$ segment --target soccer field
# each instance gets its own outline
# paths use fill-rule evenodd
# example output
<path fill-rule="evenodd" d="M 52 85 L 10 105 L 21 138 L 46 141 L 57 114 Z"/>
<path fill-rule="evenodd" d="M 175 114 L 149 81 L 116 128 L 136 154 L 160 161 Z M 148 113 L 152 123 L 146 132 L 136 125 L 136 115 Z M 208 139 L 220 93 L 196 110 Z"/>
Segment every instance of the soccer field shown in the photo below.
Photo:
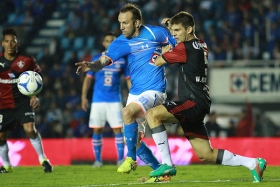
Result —
<path fill-rule="evenodd" d="M 91 165 L 73 165 L 71 166 L 55 166 L 53 173 L 44 173 L 42 167 L 15 167 L 13 173 L 4 174 L 0 174 L 0 186 L 3 187 L 77 187 L 91 187 L 114 186 L 143 186 L 147 187 L 154 186 L 179 187 L 192 187 L 211 186 L 215 187 L 226 186 L 245 186 L 243 187 L 258 186 L 273 187 L 280 186 L 280 167 L 268 166 L 264 174 L 264 181 L 259 184 L 252 183 L 252 179 L 250 171 L 244 167 L 232 167 L 212 165 L 201 165 L 179 166 L 177 168 L 177 175 L 172 178 L 171 182 L 152 184 L 143 183 L 143 180 L 148 177 L 148 173 L 152 170 L 146 166 L 138 166 L 137 170 L 132 172 L 129 174 L 121 174 L 116 172 L 118 166 L 112 165 L 106 165 L 101 168 L 92 168 Z"/>

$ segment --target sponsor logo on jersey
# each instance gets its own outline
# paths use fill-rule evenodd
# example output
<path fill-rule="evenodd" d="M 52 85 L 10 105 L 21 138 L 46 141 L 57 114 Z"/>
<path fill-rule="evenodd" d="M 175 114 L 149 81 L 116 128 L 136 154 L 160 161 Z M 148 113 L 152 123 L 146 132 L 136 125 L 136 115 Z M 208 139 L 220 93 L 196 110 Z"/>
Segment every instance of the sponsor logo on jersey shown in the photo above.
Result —
<path fill-rule="evenodd" d="M 195 40 L 192 44 L 194 48 L 200 50 L 202 48 L 206 48 L 206 44 L 205 43 L 201 43 L 196 41 Z"/>
<path fill-rule="evenodd" d="M 22 69 L 24 67 L 25 63 L 26 62 L 20 61 L 18 62 L 17 63 L 18 67 Z"/>
<path fill-rule="evenodd" d="M 7 84 L 11 84 L 16 83 L 20 80 L 16 79 L 1 79 L 0 77 L 0 83 Z"/>
<path fill-rule="evenodd" d="M 148 49 L 149 47 L 149 45 L 147 44 L 145 45 L 141 45 L 141 48 L 144 49 Z"/>
<path fill-rule="evenodd" d="M 15 77 L 14 73 L 8 73 L 8 76 L 11 78 L 15 78 Z"/>
<path fill-rule="evenodd" d="M 5 63 L 0 62 L 0 64 L 4 69 Z"/>

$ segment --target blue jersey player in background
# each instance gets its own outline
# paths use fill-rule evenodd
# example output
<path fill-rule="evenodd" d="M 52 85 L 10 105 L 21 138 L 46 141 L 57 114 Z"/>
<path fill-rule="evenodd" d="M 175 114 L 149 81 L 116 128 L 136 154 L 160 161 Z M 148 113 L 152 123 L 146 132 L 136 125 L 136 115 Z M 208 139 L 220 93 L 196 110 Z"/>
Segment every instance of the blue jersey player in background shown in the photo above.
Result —
<path fill-rule="evenodd" d="M 124 124 L 124 135 L 128 150 L 125 160 L 122 165 L 118 168 L 117 172 L 124 173 L 129 173 L 137 168 L 136 154 L 142 159 L 147 158 L 144 150 L 148 149 L 145 143 L 138 140 L 142 138 L 138 136 L 138 124 L 136 119 L 145 117 L 146 111 L 153 107 L 164 103 L 166 99 L 166 80 L 164 67 L 157 67 L 154 65 L 154 61 L 161 53 L 161 47 L 170 44 L 175 47 L 176 41 L 168 31 L 163 27 L 148 25 L 141 25 L 142 17 L 140 9 L 135 4 L 127 3 L 121 8 L 118 18 L 122 35 L 120 36 L 110 44 L 106 53 L 97 60 L 92 62 L 80 62 L 75 64 L 78 66 L 77 73 L 84 72 L 89 70 L 98 71 L 104 67 L 110 65 L 119 58 L 123 57 L 127 59 L 131 82 L 132 84 L 129 94 L 126 106 L 123 108 L 122 113 Z M 153 166 L 156 162 L 145 161 L 154 169 L 158 169 L 159 165 Z M 161 178 L 157 178 L 155 182 L 161 182 Z M 176 167 L 172 168 L 176 171 Z M 170 180 L 166 178 L 162 180 Z"/>
<path fill-rule="evenodd" d="M 93 167 L 100 168 L 103 164 L 101 155 L 102 149 L 102 133 L 105 126 L 106 122 L 108 122 L 114 133 L 115 137 L 116 148 L 118 157 L 117 161 L 117 165 L 121 165 L 123 161 L 124 155 L 124 144 L 122 131 L 123 123 L 121 112 L 123 107 L 121 92 L 121 76 L 124 75 L 127 82 L 127 87 L 130 88 L 131 82 L 130 84 L 129 74 L 126 61 L 122 57 L 114 62 L 111 66 L 107 66 L 98 72 L 88 71 L 84 79 L 82 90 L 81 103 L 82 109 L 86 111 L 89 108 L 88 103 L 87 95 L 93 79 L 94 79 L 94 87 L 93 91 L 89 122 L 89 127 L 93 129 L 92 141 L 94 156 L 95 154 L 95 161 Z M 104 38 L 102 44 L 106 50 L 108 46 L 116 37 L 113 33 L 107 33 Z M 97 60 L 103 54 L 99 54 L 92 57 L 91 61 Z"/>

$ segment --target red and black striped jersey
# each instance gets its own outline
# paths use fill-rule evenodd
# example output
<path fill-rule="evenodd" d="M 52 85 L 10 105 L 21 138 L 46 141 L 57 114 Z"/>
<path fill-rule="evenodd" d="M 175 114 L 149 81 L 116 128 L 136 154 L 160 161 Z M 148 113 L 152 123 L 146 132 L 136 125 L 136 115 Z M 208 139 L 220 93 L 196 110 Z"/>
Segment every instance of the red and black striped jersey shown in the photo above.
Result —
<path fill-rule="evenodd" d="M 207 83 L 208 58 L 208 49 L 206 43 L 201 40 L 197 39 L 191 39 L 193 40 L 183 42 L 178 44 L 172 51 L 164 53 L 162 57 L 167 62 L 170 64 L 177 64 L 178 66 L 179 77 L 178 78 L 178 95 L 180 100 L 190 99 L 197 102 L 201 101 L 205 104 L 204 107 L 209 109 L 211 104 L 211 100 L 209 94 L 209 89 Z"/>
<path fill-rule="evenodd" d="M 22 95 L 19 91 L 17 87 L 17 80 L 20 74 L 25 71 L 33 71 L 40 72 L 41 70 L 34 57 L 29 56 L 20 54 L 17 55 L 17 57 L 10 61 L 5 58 L 3 53 L 0 53 L 0 109 L 9 109 L 14 108 L 20 105 L 25 101 L 30 99 L 29 97 Z"/>

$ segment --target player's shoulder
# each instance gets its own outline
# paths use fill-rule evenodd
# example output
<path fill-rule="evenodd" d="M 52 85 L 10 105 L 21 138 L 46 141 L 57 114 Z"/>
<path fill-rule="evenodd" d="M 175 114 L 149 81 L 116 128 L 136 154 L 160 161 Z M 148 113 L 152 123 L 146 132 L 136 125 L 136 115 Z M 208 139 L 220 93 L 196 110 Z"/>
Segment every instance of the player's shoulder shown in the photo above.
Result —
<path fill-rule="evenodd" d="M 155 25 L 145 24 L 144 26 L 143 24 L 143 29 L 146 30 L 156 31 L 159 30 L 165 30 L 167 29 L 161 26 Z"/>
<path fill-rule="evenodd" d="M 188 44 L 186 45 L 189 46 L 189 47 L 194 49 L 198 49 L 202 48 L 207 49 L 207 45 L 203 40 L 198 38 L 195 38 L 193 39 L 184 43 Z"/>
<path fill-rule="evenodd" d="M 29 54 L 25 53 L 19 52 L 17 57 L 21 59 L 26 59 L 34 61 L 36 61 L 35 57 Z"/>

